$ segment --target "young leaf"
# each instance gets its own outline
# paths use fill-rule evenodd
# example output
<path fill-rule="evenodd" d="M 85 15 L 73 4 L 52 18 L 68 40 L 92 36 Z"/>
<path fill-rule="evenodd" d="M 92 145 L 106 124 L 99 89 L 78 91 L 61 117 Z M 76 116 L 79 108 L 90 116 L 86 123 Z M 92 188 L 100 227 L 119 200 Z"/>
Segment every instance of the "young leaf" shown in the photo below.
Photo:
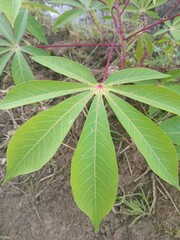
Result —
<path fill-rule="evenodd" d="M 33 56 L 49 56 L 49 53 L 45 51 L 42 49 L 31 46 L 24 46 L 20 47 L 20 50 L 24 52 Z"/>
<path fill-rule="evenodd" d="M 71 176 L 71 181 L 72 189 L 75 201 L 78 206 L 84 213 L 88 215 L 92 222 L 94 227 L 95 231 L 98 231 L 99 225 L 102 220 L 107 214 L 111 209 L 115 201 L 117 192 L 118 182 L 118 175 L 115 151 L 111 136 L 108 122 L 102 98 L 102 96 L 96 96 L 92 104 L 79 141 L 72 161 Z"/>
<path fill-rule="evenodd" d="M 164 180 L 175 187 L 179 188 L 178 173 L 178 161 L 175 149 L 171 141 L 167 135 L 153 122 L 149 118 L 145 116 L 129 104 L 113 94 L 109 93 L 105 95 L 111 107 L 116 115 L 118 119 L 131 137 L 137 146 L 137 147 L 147 161 L 151 169 L 159 176 Z"/>
<path fill-rule="evenodd" d="M 131 69 L 126 69 L 118 71 L 117 71 L 109 76 L 105 82 L 106 85 L 115 85 L 119 84 L 130 83 L 147 80 L 159 79 L 171 77 L 168 75 L 164 74 L 157 71 L 146 68 L 129 68 Z"/>
<path fill-rule="evenodd" d="M 44 31 L 42 27 L 38 21 L 33 17 L 35 16 L 30 15 L 29 14 L 28 19 L 27 31 L 35 37 L 41 42 L 47 44 L 48 44 L 47 40 L 45 36 Z"/>
<path fill-rule="evenodd" d="M 168 135 L 174 144 L 180 145 L 180 117 L 178 116 L 174 117 L 173 117 L 164 121 L 160 124 L 160 128 Z"/>
<path fill-rule="evenodd" d="M 54 24 L 54 28 L 60 27 L 64 25 L 65 24 L 72 22 L 72 21 L 80 16 L 84 13 L 85 13 L 85 11 L 81 9 L 77 8 L 71 10 L 69 10 L 60 15 L 60 18 L 59 16 Z"/>
<path fill-rule="evenodd" d="M 24 34 L 25 30 L 27 26 L 28 15 L 28 11 L 26 10 L 24 10 L 20 12 L 17 17 L 15 22 L 14 31 L 16 42 L 19 43 L 21 39 Z"/>
<path fill-rule="evenodd" d="M 23 82 L 35 79 L 31 70 L 28 64 L 23 55 L 20 51 L 17 51 L 15 55 L 14 56 L 12 63 L 12 76 L 15 83 L 18 84 L 23 83 Z"/>
<path fill-rule="evenodd" d="M 10 25 L 6 18 L 2 15 L 0 13 L 0 27 L 1 25 L 0 30 L 0 34 L 1 34 L 8 40 L 12 43 L 12 42 L 15 43 L 15 39 Z"/>
<path fill-rule="evenodd" d="M 136 85 L 127 86 L 129 85 L 123 86 L 113 87 L 110 88 L 112 91 L 128 97 L 141 102 L 145 103 L 164 110 L 167 111 L 180 115 L 180 95 L 179 95 L 172 91 L 168 89 L 162 87 L 154 86 L 134 86 Z"/>
<path fill-rule="evenodd" d="M 77 117 L 91 97 L 93 93 L 81 93 L 62 102 L 56 106 L 48 110 L 42 112 L 38 114 L 25 123 L 24 125 L 20 127 L 10 140 L 7 151 L 7 162 L 6 177 L 4 183 L 19 175 L 26 174 L 38 170 L 48 162 L 53 156 L 61 144 L 71 127 L 73 123 Z"/>
<path fill-rule="evenodd" d="M 5 54 L 0 57 L 0 75 L 1 75 L 8 62 L 12 56 L 13 54 L 13 52 L 9 51 L 11 52 L 9 52 Z"/>
<path fill-rule="evenodd" d="M 21 6 L 22 0 L 0 0 L 0 8 L 4 13 L 8 19 L 12 26 L 14 26 L 14 23 L 19 11 Z"/>
<path fill-rule="evenodd" d="M 51 56 L 45 57 L 42 56 L 38 57 L 33 57 L 34 60 L 39 63 L 47 67 L 56 72 L 66 76 L 70 78 L 72 78 L 78 81 L 89 84 L 95 84 L 97 83 L 95 78 L 92 74 L 87 68 L 80 64 L 76 62 L 62 57 L 57 57 Z"/>
<path fill-rule="evenodd" d="M 34 80 L 19 84 L 13 88 L 8 92 L 6 96 L 0 103 L 0 109 L 9 109 L 24 105 L 42 101 L 60 96 L 62 96 L 78 92 L 89 90 L 88 86 L 84 84 L 75 83 L 63 82 L 56 81 L 40 80 Z"/>

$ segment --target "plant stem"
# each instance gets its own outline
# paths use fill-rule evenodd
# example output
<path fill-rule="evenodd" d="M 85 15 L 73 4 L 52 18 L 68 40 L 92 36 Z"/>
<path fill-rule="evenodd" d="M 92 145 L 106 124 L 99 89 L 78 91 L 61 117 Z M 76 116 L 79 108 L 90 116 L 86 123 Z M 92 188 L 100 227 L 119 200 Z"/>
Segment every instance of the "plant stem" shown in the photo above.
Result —
<path fill-rule="evenodd" d="M 121 69 L 127 68 L 126 67 L 126 45 L 124 39 L 125 41 L 125 37 L 123 29 L 122 21 L 121 17 L 122 11 L 121 13 L 118 5 L 119 1 L 117 0 L 115 5 L 115 9 L 117 14 L 117 22 L 115 24 L 116 27 L 120 37 L 121 51 Z M 113 16 L 113 11 L 112 14 Z M 127 2 L 128 4 L 128 1 Z M 127 5 L 126 6 L 127 8 Z M 115 20 L 115 17 L 114 18 Z"/>
<path fill-rule="evenodd" d="M 121 12 L 121 16 L 123 14 L 126 8 L 129 4 L 130 2 L 130 0 L 127 0 L 126 3 L 125 3 L 123 8 Z"/>
<path fill-rule="evenodd" d="M 104 83 L 108 75 L 108 71 L 110 62 L 112 55 L 113 51 L 113 47 L 116 36 L 116 33 L 114 36 L 113 42 L 111 46 L 110 51 L 108 55 L 107 61 L 105 69 L 103 78 L 102 83 Z"/>
<path fill-rule="evenodd" d="M 104 43 L 97 43 L 99 44 L 93 43 L 95 44 L 91 43 L 83 43 L 79 44 L 68 44 L 52 45 L 38 45 L 35 47 L 43 49 L 53 48 L 57 48 L 72 47 L 97 47 L 95 46 L 109 47 L 113 45 L 113 47 L 119 47 L 120 45 L 120 44 Z"/>
<path fill-rule="evenodd" d="M 178 16 L 180 16 L 180 14 L 176 14 L 174 15 L 169 17 L 165 19 L 161 19 L 156 22 L 155 23 L 148 26 L 139 30 L 126 38 L 124 39 L 127 40 L 139 33 L 143 32 L 143 33 L 150 29 L 151 28 L 160 24 L 164 22 L 174 18 Z"/>

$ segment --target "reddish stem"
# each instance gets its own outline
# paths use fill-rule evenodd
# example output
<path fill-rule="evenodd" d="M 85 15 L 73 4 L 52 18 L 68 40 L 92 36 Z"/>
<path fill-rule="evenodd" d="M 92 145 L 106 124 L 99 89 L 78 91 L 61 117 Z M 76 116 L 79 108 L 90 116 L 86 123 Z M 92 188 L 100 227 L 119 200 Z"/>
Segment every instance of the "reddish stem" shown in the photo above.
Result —
<path fill-rule="evenodd" d="M 104 77 L 103 78 L 102 83 L 104 83 L 108 75 L 108 71 L 110 62 L 112 55 L 113 51 L 113 47 L 116 36 L 116 33 L 114 36 L 113 42 L 111 46 L 110 51 L 108 55 L 107 61 L 104 73 Z"/>
<path fill-rule="evenodd" d="M 130 2 L 130 0 L 127 0 L 126 3 L 125 3 L 123 8 L 121 12 L 121 16 L 123 14 L 126 8 L 129 4 Z"/>
<path fill-rule="evenodd" d="M 117 32 L 118 32 L 120 36 L 121 52 L 121 69 L 127 68 L 126 67 L 126 49 L 125 40 L 124 42 L 125 37 L 123 29 L 122 21 L 121 16 L 122 12 L 121 14 L 118 4 L 118 2 L 117 0 L 115 7 L 117 14 L 117 23 L 116 21 Z"/>
<path fill-rule="evenodd" d="M 120 44 L 104 43 L 100 43 L 98 44 L 94 43 L 94 44 L 89 43 L 85 44 L 87 43 L 83 43 L 79 44 L 68 44 L 52 45 L 38 45 L 35 47 L 43 49 L 53 48 L 57 48 L 72 47 L 94 47 L 98 46 L 109 47 L 113 45 L 113 47 L 119 47 L 120 45 Z"/>
<path fill-rule="evenodd" d="M 145 32 L 149 29 L 162 23 L 178 16 L 180 16 L 180 14 L 176 14 L 172 16 L 165 19 L 161 19 L 156 22 L 155 23 L 148 26 L 139 30 L 128 37 L 124 39 L 127 40 L 139 33 L 144 32 Z"/>

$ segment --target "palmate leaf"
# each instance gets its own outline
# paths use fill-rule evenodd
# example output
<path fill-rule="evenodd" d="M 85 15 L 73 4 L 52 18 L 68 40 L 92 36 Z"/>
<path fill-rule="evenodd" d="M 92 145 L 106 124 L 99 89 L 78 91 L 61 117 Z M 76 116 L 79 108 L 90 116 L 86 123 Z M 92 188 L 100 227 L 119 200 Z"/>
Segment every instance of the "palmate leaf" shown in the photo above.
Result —
<path fill-rule="evenodd" d="M 73 123 L 86 104 L 90 99 L 93 93 L 81 93 L 62 102 L 56 106 L 48 110 L 42 112 L 33 117 L 18 129 L 11 139 L 8 146 L 7 153 L 7 160 L 6 177 L 4 183 L 10 180 L 16 176 L 28 173 L 33 172 L 40 169 L 46 163 L 51 159 L 64 139 L 71 127 Z"/>
<path fill-rule="evenodd" d="M 180 145 L 180 118 L 179 116 L 175 116 L 175 117 L 170 118 L 164 121 L 160 124 L 160 128 L 168 135 L 174 144 Z"/>
<path fill-rule="evenodd" d="M 21 51 L 18 50 L 15 55 L 12 62 L 12 73 L 13 79 L 16 84 L 18 84 L 31 80 L 35 79 L 31 70 L 26 60 L 21 52 Z"/>
<path fill-rule="evenodd" d="M 109 76 L 105 82 L 105 85 L 114 85 L 128 83 L 132 83 L 147 80 L 159 79 L 171 77 L 169 75 L 161 73 L 157 71 L 146 68 L 129 68 L 131 69 L 126 69 L 118 71 Z"/>
<path fill-rule="evenodd" d="M 29 104 L 53 98 L 70 94 L 83 91 L 89 90 L 88 86 L 84 84 L 75 83 L 63 82 L 54 81 L 42 80 L 33 80 L 20 84 L 19 84 L 13 88 L 8 92 L 6 96 L 0 103 L 0 108 L 1 110 L 5 109 L 9 109 L 25 105 L 25 104 Z"/>
<path fill-rule="evenodd" d="M 125 85 L 126 86 L 120 85 L 122 86 L 114 87 L 110 87 L 111 91 L 115 92 L 133 99 L 150 105 L 178 115 L 180 115 L 180 95 L 168 89 L 162 87 L 154 86 L 141 86 L 129 85 L 131 86 Z"/>
<path fill-rule="evenodd" d="M 14 26 L 15 20 L 17 16 L 21 6 L 22 0 L 0 0 L 0 8 L 4 13 L 8 19 L 12 26 Z"/>
<path fill-rule="evenodd" d="M 47 67 L 56 72 L 66 76 L 74 79 L 81 82 L 89 84 L 97 84 L 96 80 L 92 73 L 87 68 L 80 64 L 71 60 L 61 57 L 47 56 L 49 57 L 39 56 L 37 57 L 33 57 L 33 60 Z"/>
<path fill-rule="evenodd" d="M 148 118 L 141 113 L 132 106 L 118 97 L 111 93 L 107 93 L 106 97 L 111 107 L 116 115 L 118 119 L 131 137 L 135 143 L 137 147 L 147 161 L 151 169 L 159 176 L 164 180 L 175 187 L 179 188 L 178 173 L 178 161 L 175 149 L 171 141 L 167 135 Z"/>
<path fill-rule="evenodd" d="M 94 226 L 95 231 L 97 231 L 100 223 L 112 207 L 115 201 L 117 192 L 118 180 L 118 175 L 115 151 L 113 143 L 110 135 L 110 131 L 105 109 L 102 98 L 100 95 L 96 96 L 92 104 L 79 141 L 72 161 L 71 176 L 71 181 L 72 189 L 75 201 L 78 206 L 82 211 L 88 215 L 92 222 Z"/>

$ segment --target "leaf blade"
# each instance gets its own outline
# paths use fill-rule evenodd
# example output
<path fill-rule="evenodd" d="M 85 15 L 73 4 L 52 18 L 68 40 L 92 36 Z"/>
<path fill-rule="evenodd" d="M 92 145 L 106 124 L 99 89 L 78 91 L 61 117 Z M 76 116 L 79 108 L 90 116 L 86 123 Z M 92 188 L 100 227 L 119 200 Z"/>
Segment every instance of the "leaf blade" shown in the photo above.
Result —
<path fill-rule="evenodd" d="M 14 56 L 12 63 L 12 73 L 13 79 L 16 84 L 18 84 L 35 79 L 31 70 L 26 60 L 23 55 L 20 51 L 17 51 L 15 55 Z"/>
<path fill-rule="evenodd" d="M 81 93 L 64 101 L 56 106 L 48 110 L 42 112 L 33 117 L 22 126 L 16 132 L 11 139 L 7 151 L 7 162 L 6 177 L 4 183 L 19 175 L 25 174 L 39 170 L 43 165 L 51 159 L 57 150 L 67 134 L 73 123 L 79 114 L 93 94 Z"/>
<path fill-rule="evenodd" d="M 8 62 L 12 56 L 13 54 L 13 52 L 9 51 L 11 52 L 6 53 L 0 57 L 0 75 L 1 75 Z"/>
<path fill-rule="evenodd" d="M 12 26 L 14 26 L 15 21 L 21 6 L 22 0 L 15 0 L 17 1 L 11 0 L 1 0 L 0 3 L 0 8 L 4 13 L 7 17 Z"/>
<path fill-rule="evenodd" d="M 164 121 L 159 125 L 162 130 L 168 135 L 174 144 L 180 145 L 180 118 L 179 116 L 175 116 L 175 117 L 170 118 Z"/>
<path fill-rule="evenodd" d="M 157 79 L 166 78 L 170 76 L 147 68 L 129 68 L 131 69 L 126 69 L 118 71 L 110 75 L 105 82 L 106 85 L 114 85 L 118 84 L 131 83 L 140 81 Z"/>
<path fill-rule="evenodd" d="M 56 81 L 40 80 L 33 80 L 20 84 L 19 84 L 13 88 L 8 92 L 6 96 L 0 103 L 0 108 L 1 110 L 5 109 L 9 109 L 41 101 L 53 98 L 60 96 L 68 95 L 69 94 L 88 90 L 90 88 L 86 85 L 76 83 L 60 82 Z M 28 90 L 31 89 L 31 91 Z"/>
<path fill-rule="evenodd" d="M 42 27 L 38 21 L 33 17 L 35 16 L 29 15 L 28 18 L 27 31 L 35 37 L 41 42 L 45 44 L 48 44 L 44 31 Z"/>
<path fill-rule="evenodd" d="M 4 16 L 0 14 L 0 23 L 1 25 L 0 30 L 0 34 L 1 34 L 8 40 L 12 43 L 12 42 L 15 43 L 15 39 L 13 33 L 13 32 L 10 25 L 8 21 Z"/>
<path fill-rule="evenodd" d="M 116 158 L 114 147 L 111 136 L 108 122 L 102 98 L 102 96 L 96 96 L 90 108 L 88 116 L 86 121 L 77 147 L 75 153 L 73 157 L 71 171 L 71 184 L 74 197 L 75 201 L 78 206 L 85 214 L 89 216 L 94 226 L 95 231 L 97 231 L 100 223 L 105 216 L 111 209 L 115 201 L 117 192 L 118 180 L 118 176 Z M 84 149 L 87 151 L 84 154 Z"/>
<path fill-rule="evenodd" d="M 17 17 L 15 23 L 14 30 L 16 42 L 19 43 L 24 34 L 25 31 L 27 26 L 28 16 L 28 12 L 27 10 L 23 10 L 22 12 L 21 10 Z"/>
<path fill-rule="evenodd" d="M 180 115 L 180 95 L 170 90 L 163 87 L 155 86 L 144 86 L 128 85 L 124 85 L 126 86 L 120 85 L 122 86 L 114 87 L 109 88 L 114 92 L 118 93 L 133 99 L 161 109 L 171 112 L 175 114 Z"/>
<path fill-rule="evenodd" d="M 176 152 L 174 147 L 171 141 L 167 135 L 148 118 L 141 113 L 129 104 L 116 96 L 114 94 L 108 93 L 106 97 L 111 107 L 116 115 L 118 119 L 131 137 L 140 151 L 147 161 L 151 169 L 159 176 L 164 180 L 175 187 L 179 188 L 178 173 L 178 162 Z"/>
<path fill-rule="evenodd" d="M 37 57 L 33 57 L 33 60 L 47 67 L 56 72 L 84 83 L 93 84 L 97 83 L 96 80 L 91 72 L 86 68 L 82 65 L 78 63 L 68 59 L 61 57 L 51 57 L 53 56 L 43 57 L 39 56 Z"/>

